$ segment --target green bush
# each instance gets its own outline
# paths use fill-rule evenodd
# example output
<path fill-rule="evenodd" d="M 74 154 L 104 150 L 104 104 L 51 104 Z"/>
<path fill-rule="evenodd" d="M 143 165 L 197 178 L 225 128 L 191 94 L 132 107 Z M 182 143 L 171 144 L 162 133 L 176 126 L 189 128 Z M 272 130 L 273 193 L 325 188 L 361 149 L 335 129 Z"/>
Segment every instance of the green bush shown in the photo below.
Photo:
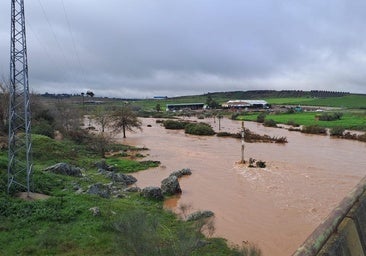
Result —
<path fill-rule="evenodd" d="M 330 129 L 330 136 L 336 136 L 340 137 L 343 136 L 343 135 L 345 131 L 346 130 L 342 127 L 334 127 Z"/>
<path fill-rule="evenodd" d="M 266 117 L 266 113 L 262 113 L 257 116 L 257 120 L 255 120 L 259 123 L 264 123 Z"/>
<path fill-rule="evenodd" d="M 272 119 L 266 119 L 263 124 L 264 126 L 269 127 L 277 127 L 277 123 Z"/>
<path fill-rule="evenodd" d="M 293 120 L 289 120 L 286 124 L 294 127 L 299 127 L 300 125 Z"/>
<path fill-rule="evenodd" d="M 165 120 L 163 123 L 164 127 L 167 129 L 173 129 L 177 130 L 181 129 L 185 129 L 185 128 L 188 123 L 188 122 L 172 120 Z"/>
<path fill-rule="evenodd" d="M 185 133 L 195 135 L 205 135 L 209 136 L 210 135 L 214 135 L 215 133 L 213 129 L 209 124 L 203 123 L 191 123 L 185 126 Z"/>
<path fill-rule="evenodd" d="M 319 117 L 318 117 L 320 121 L 331 121 L 340 120 L 343 115 L 344 114 L 340 112 L 336 112 L 332 114 L 326 113 L 321 114 Z"/>
<path fill-rule="evenodd" d="M 54 132 L 55 132 L 54 126 L 45 120 L 41 120 L 33 124 L 32 129 L 32 133 L 33 133 L 50 137 L 51 138 L 55 137 L 54 136 Z"/>
<path fill-rule="evenodd" d="M 325 134 L 327 133 L 326 129 L 317 125 L 311 125 L 309 126 L 304 126 L 301 131 L 301 132 L 311 134 Z"/>

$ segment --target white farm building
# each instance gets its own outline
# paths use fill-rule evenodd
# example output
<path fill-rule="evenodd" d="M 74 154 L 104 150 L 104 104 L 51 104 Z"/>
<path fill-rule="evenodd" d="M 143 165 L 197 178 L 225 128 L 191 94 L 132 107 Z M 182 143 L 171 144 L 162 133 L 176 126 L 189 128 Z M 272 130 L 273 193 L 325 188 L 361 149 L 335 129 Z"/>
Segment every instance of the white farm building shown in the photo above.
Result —
<path fill-rule="evenodd" d="M 223 104 L 222 105 L 223 108 L 237 108 L 235 109 L 242 108 L 261 108 L 265 109 L 270 107 L 270 105 L 264 100 L 231 100 Z"/>

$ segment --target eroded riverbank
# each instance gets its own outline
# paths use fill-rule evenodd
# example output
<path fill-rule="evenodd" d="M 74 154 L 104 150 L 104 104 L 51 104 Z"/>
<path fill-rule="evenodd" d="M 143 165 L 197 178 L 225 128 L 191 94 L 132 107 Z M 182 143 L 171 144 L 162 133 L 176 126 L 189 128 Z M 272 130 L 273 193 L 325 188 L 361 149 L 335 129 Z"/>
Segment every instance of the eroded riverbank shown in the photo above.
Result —
<path fill-rule="evenodd" d="M 161 167 L 133 174 L 138 180 L 138 186 L 159 185 L 161 180 L 174 170 L 185 168 L 192 168 L 193 175 L 180 179 L 183 194 L 178 198 L 167 200 L 166 205 L 173 208 L 180 204 L 190 204 L 193 210 L 211 210 L 215 212 L 216 235 L 224 237 L 234 243 L 249 241 L 256 243 L 263 251 L 265 255 L 290 255 L 297 248 L 332 209 L 365 174 L 366 161 L 364 157 L 366 143 L 334 139 L 324 136 L 306 135 L 281 129 L 267 128 L 255 123 L 246 123 L 246 127 L 257 133 L 273 136 L 286 136 L 289 142 L 284 145 L 280 144 L 256 143 L 246 144 L 245 154 L 246 160 L 250 157 L 267 162 L 267 169 L 250 169 L 237 164 L 241 156 L 239 139 L 185 135 L 183 131 L 166 130 L 152 119 L 143 119 L 143 132 L 131 134 L 122 142 L 133 145 L 144 146 L 150 149 L 149 159 L 162 161 Z M 239 132 L 241 123 L 227 119 L 221 119 L 222 131 Z M 204 122 L 210 121 L 214 127 L 218 129 L 218 123 L 214 123 L 210 118 Z"/>

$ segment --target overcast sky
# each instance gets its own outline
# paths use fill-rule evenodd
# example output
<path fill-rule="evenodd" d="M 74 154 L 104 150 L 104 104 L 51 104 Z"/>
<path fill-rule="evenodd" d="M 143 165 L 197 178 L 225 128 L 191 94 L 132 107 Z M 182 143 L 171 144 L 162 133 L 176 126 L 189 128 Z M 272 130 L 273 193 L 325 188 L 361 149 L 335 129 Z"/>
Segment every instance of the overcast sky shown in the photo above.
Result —
<path fill-rule="evenodd" d="M 223 0 L 39 0 L 25 0 L 30 89 L 39 93 L 79 93 L 91 90 L 98 96 L 130 97 L 174 96 L 223 91 L 263 89 L 328 90 L 366 93 L 366 1 L 362 0 Z M 9 77 L 10 0 L 0 0 L 0 75 L 5 81 Z"/>

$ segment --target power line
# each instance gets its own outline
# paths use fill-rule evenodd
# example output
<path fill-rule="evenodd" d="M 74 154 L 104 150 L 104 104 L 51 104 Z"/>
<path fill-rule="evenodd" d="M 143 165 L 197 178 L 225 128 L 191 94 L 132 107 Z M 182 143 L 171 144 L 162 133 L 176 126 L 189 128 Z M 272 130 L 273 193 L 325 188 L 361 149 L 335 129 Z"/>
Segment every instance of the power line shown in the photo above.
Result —
<path fill-rule="evenodd" d="M 64 0 L 61 0 L 62 5 L 64 13 L 65 18 L 68 26 L 68 30 L 70 34 L 72 41 L 73 49 L 75 53 L 75 55 L 77 59 L 78 64 L 82 75 L 82 78 L 85 82 L 85 73 L 82 65 L 81 64 L 80 56 L 76 46 L 75 40 L 71 27 L 64 2 Z"/>
<path fill-rule="evenodd" d="M 47 15 L 44 7 L 41 1 L 42 0 L 38 0 L 38 2 L 41 8 L 43 15 L 44 16 L 49 27 L 51 31 L 58 48 L 60 49 L 60 52 L 64 59 L 66 64 L 68 63 L 67 58 L 65 52 L 58 39 L 55 32 L 54 31 L 52 24 L 51 24 L 49 19 Z"/>

